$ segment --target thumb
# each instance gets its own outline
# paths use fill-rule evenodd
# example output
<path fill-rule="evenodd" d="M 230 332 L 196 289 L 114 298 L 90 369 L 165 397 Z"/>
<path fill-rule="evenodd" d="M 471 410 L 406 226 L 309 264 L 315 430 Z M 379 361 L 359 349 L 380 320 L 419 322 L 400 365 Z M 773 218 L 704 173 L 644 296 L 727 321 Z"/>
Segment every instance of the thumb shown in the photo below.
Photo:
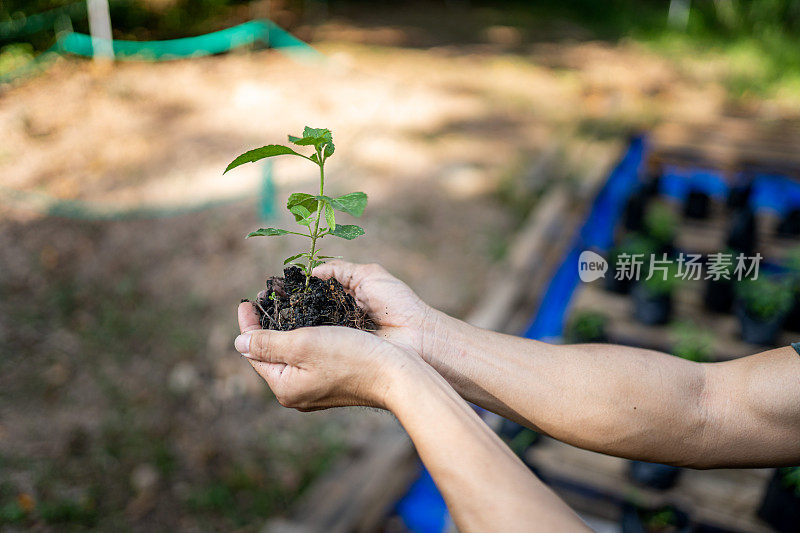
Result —
<path fill-rule="evenodd" d="M 236 338 L 234 344 L 237 351 L 249 359 L 269 363 L 278 363 L 291 364 L 296 363 L 298 359 L 297 354 L 301 348 L 300 343 L 293 341 L 293 332 L 287 332 L 268 330 L 258 330 L 243 333 Z"/>

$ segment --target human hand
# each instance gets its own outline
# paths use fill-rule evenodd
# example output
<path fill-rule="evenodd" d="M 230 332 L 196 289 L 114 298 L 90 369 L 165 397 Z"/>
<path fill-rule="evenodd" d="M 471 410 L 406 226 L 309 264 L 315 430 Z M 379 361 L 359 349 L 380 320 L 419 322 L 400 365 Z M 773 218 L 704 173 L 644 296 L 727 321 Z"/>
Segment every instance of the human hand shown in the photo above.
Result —
<path fill-rule="evenodd" d="M 400 373 L 407 372 L 421 362 L 411 350 L 365 332 L 350 328 L 326 326 L 302 328 L 285 332 L 281 331 L 261 330 L 258 317 L 250 303 L 244 302 L 238 307 L 238 317 L 241 334 L 235 341 L 236 349 L 246 357 L 258 373 L 267 383 L 281 404 L 305 412 L 341 406 L 363 405 L 389 409 L 389 393 L 393 383 Z"/>
<path fill-rule="evenodd" d="M 390 274 L 378 264 L 356 264 L 343 261 L 331 261 L 315 268 L 312 274 L 323 279 L 334 277 L 354 296 L 359 306 L 367 312 L 379 328 L 376 334 L 390 341 L 408 346 L 423 358 L 428 344 L 438 337 L 437 330 L 444 315 L 426 304 L 404 283 Z"/>

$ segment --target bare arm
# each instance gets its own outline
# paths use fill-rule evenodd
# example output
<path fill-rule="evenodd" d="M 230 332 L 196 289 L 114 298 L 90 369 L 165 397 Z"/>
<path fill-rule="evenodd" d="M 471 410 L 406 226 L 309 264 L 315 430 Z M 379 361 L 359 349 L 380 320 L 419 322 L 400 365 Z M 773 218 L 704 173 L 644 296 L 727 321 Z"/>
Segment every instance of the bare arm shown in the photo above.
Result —
<path fill-rule="evenodd" d="M 376 265 L 357 265 L 335 261 L 317 269 L 322 277 L 336 276 L 379 323 L 381 336 L 408 345 L 441 374 L 462 397 L 485 408 L 571 444 L 592 450 L 628 458 L 689 466 L 697 468 L 789 465 L 800 463 L 800 357 L 789 346 L 727 363 L 697 364 L 654 351 L 611 345 L 577 345 L 559 346 L 481 330 L 430 308 L 401 282 Z"/>
<path fill-rule="evenodd" d="M 239 321 L 243 335 L 236 339 L 236 348 L 247 356 L 255 369 L 265 380 L 283 405 L 307 411 L 346 405 L 367 405 L 391 410 L 403 425 L 444 497 L 459 531 L 589 531 L 577 515 L 535 477 L 527 467 L 509 450 L 441 376 L 410 350 L 367 333 L 339 327 L 302 328 L 291 332 L 262 331 L 250 304 L 246 303 L 239 307 Z"/>
<path fill-rule="evenodd" d="M 725 363 L 699 364 L 654 351 L 614 345 L 554 345 L 485 331 L 441 315 L 437 318 L 439 334 L 429 336 L 423 356 L 468 400 L 576 446 L 623 457 L 701 468 L 787 465 L 800 463 L 800 357 L 790 346 Z"/>

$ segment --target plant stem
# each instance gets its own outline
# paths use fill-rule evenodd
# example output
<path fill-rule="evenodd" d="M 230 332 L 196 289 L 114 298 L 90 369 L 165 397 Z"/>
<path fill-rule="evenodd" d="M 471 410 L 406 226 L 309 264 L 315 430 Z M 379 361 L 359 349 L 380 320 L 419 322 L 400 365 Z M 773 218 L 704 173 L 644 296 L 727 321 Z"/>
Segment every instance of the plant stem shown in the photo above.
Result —
<path fill-rule="evenodd" d="M 323 204 L 322 200 L 318 200 L 317 209 L 317 213 L 314 230 L 311 236 L 312 244 L 306 272 L 305 290 L 308 291 L 312 268 L 312 263 L 314 260 L 316 249 L 316 242 L 319 236 L 319 227 Z M 324 161 L 321 154 L 318 150 L 317 152 L 320 170 L 320 190 L 319 194 L 321 197 L 324 193 Z"/>

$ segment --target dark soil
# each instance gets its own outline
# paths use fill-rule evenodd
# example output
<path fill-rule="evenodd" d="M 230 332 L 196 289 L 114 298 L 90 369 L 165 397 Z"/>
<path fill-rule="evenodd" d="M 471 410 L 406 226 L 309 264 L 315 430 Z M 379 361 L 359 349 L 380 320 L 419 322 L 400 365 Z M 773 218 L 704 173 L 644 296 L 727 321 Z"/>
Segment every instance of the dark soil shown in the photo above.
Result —
<path fill-rule="evenodd" d="M 253 305 L 259 316 L 262 329 L 286 331 L 302 327 L 329 325 L 350 327 L 361 330 L 374 331 L 376 327 L 365 311 L 358 307 L 353 296 L 346 292 L 342 285 L 335 279 L 323 280 L 314 276 L 310 279 L 308 291 L 305 291 L 305 274 L 297 267 L 289 267 L 284 270 L 284 277 L 269 277 L 266 282 L 266 289 L 260 292 Z"/>

